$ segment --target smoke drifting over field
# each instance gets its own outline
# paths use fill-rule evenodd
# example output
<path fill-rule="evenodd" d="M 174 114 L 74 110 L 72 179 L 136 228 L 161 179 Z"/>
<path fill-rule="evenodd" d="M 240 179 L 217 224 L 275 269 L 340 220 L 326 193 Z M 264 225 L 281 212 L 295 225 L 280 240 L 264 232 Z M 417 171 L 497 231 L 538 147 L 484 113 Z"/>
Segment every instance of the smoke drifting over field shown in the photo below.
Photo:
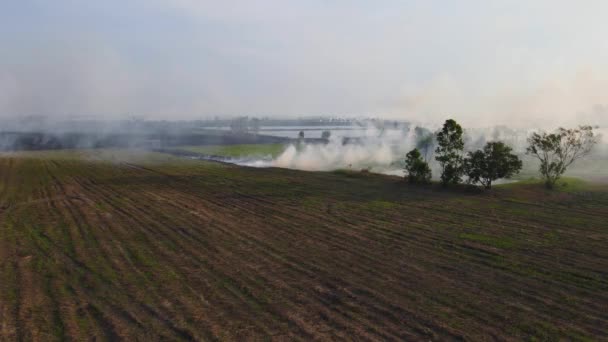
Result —
<path fill-rule="evenodd" d="M 403 164 L 406 153 L 417 147 L 429 164 L 436 178 L 440 173 L 439 166 L 434 158 L 435 140 L 426 145 L 420 142 L 425 137 L 434 137 L 435 128 L 431 130 L 413 125 L 403 125 L 392 129 L 379 129 L 369 126 L 361 137 L 349 138 L 337 135 L 332 137 L 325 143 L 307 143 L 300 141 L 288 145 L 282 153 L 275 158 L 244 158 L 235 162 L 242 165 L 258 167 L 278 167 L 312 171 L 328 171 L 342 169 L 357 171 L 364 170 L 372 172 L 403 176 Z M 502 126 L 485 129 L 465 129 L 464 137 L 465 143 L 465 152 L 481 149 L 489 141 L 502 141 L 513 148 L 514 152 L 524 159 L 526 174 L 535 175 L 539 164 L 534 158 L 525 155 L 528 137 L 535 129 L 514 129 Z M 595 179 L 606 179 L 608 175 L 604 168 L 608 163 L 608 146 L 601 140 L 590 156 L 576 164 L 570 170 L 571 175 Z M 596 134 L 602 135 L 602 130 L 597 130 Z"/>
<path fill-rule="evenodd" d="M 272 162 L 273 166 L 308 170 L 319 170 L 323 171 L 344 168 L 389 168 L 409 149 L 415 147 L 416 135 L 411 128 L 406 128 L 387 130 L 380 130 L 369 127 L 364 135 L 347 143 L 343 137 L 339 136 L 330 137 L 328 144 L 292 144 L 278 157 Z"/>
<path fill-rule="evenodd" d="M 290 145 L 277 159 L 273 161 L 273 166 L 299 169 L 304 170 L 331 170 L 341 168 L 354 167 L 360 167 L 365 165 L 376 166 L 388 166 L 397 158 L 390 145 L 381 142 L 365 145 L 343 145 L 339 142 L 334 141 L 327 145 L 304 145 L 300 150 L 294 145 Z"/>
<path fill-rule="evenodd" d="M 87 3 L 61 0 L 55 1 L 9 1 L 0 11 L 0 119 L 17 118 L 16 125 L 0 121 L 0 130 L 10 134 L 0 136 L 0 149 L 28 146 L 40 148 L 106 147 L 110 146 L 161 147 L 204 141 L 197 138 L 179 138 L 193 131 L 170 133 L 161 125 L 144 130 L 132 129 L 122 124 L 134 116 L 151 120 L 173 120 L 226 119 L 245 115 L 275 118 L 293 118 L 302 116 L 367 117 L 421 122 L 421 126 L 436 130 L 448 116 L 468 128 L 467 149 L 479 148 L 486 141 L 501 139 L 523 153 L 528 127 L 554 128 L 582 124 L 608 126 L 608 45 L 604 43 L 608 2 L 595 0 L 579 7 L 565 1 L 464 2 L 372 2 L 245 0 L 224 2 L 181 0 L 111 0 Z M 417 145 L 418 133 L 408 127 L 390 130 L 369 129 L 365 137 L 347 142 L 335 135 L 327 144 L 295 143 L 274 161 L 260 160 L 257 164 L 312 170 L 344 168 L 398 169 L 405 154 Z M 122 123 L 89 130 L 61 123 L 71 118 L 90 120 L 110 119 Z M 48 122 L 36 129 L 21 119 L 30 116 L 47 117 Z M 521 130 L 496 132 L 472 129 L 504 124 Z M 237 139 L 213 136 L 204 143 L 233 142 Z M 34 134 L 21 140 L 12 131 L 27 131 Z M 253 138 L 243 143 L 260 141 Z"/>

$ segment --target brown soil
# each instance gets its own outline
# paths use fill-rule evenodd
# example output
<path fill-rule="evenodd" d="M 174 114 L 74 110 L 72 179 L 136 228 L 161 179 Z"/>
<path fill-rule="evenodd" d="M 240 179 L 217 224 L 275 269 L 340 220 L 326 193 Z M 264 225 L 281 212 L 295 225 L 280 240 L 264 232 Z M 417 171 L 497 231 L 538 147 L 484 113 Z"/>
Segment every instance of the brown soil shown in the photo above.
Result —
<path fill-rule="evenodd" d="M 499 188 L 489 193 L 410 186 L 397 179 L 369 174 L 311 173 L 274 169 L 254 169 L 194 162 L 151 164 L 5 157 L 0 160 L 0 272 L 0 340 L 253 340 L 262 339 L 285 340 L 439 340 L 608 339 L 608 192 L 603 189 L 581 193 L 552 193 L 539 189 Z"/>

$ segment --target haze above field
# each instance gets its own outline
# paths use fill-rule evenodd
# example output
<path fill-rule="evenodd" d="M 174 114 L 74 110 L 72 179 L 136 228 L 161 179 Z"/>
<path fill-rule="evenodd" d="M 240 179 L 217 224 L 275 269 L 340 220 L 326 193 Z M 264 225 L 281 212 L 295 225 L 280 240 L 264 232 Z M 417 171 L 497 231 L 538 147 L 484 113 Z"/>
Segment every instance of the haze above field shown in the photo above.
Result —
<path fill-rule="evenodd" d="M 450 116 L 470 127 L 504 124 L 521 127 L 608 123 L 608 46 L 605 42 L 608 24 L 604 17 L 608 7 L 605 1 L 586 1 L 583 5 L 565 1 L 461 1 L 457 2 L 349 1 L 193 1 L 145 0 L 91 2 L 30 0 L 3 2 L 0 7 L 0 117 L 42 116 L 122 119 L 132 114 L 150 119 L 192 119 L 246 115 L 293 117 L 304 115 L 372 116 L 437 124 Z"/>

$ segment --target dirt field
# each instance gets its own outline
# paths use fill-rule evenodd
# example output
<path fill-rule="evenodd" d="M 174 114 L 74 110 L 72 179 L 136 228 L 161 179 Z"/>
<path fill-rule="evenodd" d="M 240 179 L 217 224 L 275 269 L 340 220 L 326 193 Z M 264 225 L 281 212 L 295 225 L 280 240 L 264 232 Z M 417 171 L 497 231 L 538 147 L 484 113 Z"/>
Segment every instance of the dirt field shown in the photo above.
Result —
<path fill-rule="evenodd" d="M 577 187 L 577 191 L 547 192 L 537 185 L 499 187 L 489 193 L 409 186 L 397 178 L 344 172 L 312 173 L 278 169 L 255 169 L 185 160 L 157 154 L 134 157 L 131 153 L 108 152 L 95 156 L 67 152 L 35 153 L 0 156 L 0 340 L 243 340 L 248 339 L 307 340 L 317 339 L 396 340 L 564 340 L 608 339 L 608 190 L 605 186 Z"/>

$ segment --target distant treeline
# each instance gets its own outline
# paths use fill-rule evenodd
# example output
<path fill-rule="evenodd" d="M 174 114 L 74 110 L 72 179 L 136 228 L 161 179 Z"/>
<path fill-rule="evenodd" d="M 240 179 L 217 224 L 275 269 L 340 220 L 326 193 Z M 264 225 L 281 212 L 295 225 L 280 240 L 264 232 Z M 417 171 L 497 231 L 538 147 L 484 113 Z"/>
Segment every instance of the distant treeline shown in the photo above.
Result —
<path fill-rule="evenodd" d="M 70 149 L 81 148 L 148 148 L 153 149 L 184 145 L 219 145 L 265 143 L 281 143 L 290 140 L 286 138 L 251 134 L 234 134 L 213 132 L 205 133 L 174 134 L 168 133 L 132 134 L 119 133 L 113 134 L 65 133 L 22 132 L 0 132 L 0 150 L 5 151 L 34 150 Z"/>
<path fill-rule="evenodd" d="M 373 125 L 379 127 L 393 127 L 401 126 L 408 123 L 400 121 L 377 119 L 363 119 L 341 118 L 316 117 L 312 118 L 284 119 L 251 117 L 247 116 L 232 118 L 223 118 L 217 117 L 213 119 L 197 121 L 197 123 L 205 127 L 241 127 L 245 121 L 250 127 L 254 127 L 293 126 L 317 126 L 321 127 L 336 126 L 361 126 L 361 127 Z"/>

